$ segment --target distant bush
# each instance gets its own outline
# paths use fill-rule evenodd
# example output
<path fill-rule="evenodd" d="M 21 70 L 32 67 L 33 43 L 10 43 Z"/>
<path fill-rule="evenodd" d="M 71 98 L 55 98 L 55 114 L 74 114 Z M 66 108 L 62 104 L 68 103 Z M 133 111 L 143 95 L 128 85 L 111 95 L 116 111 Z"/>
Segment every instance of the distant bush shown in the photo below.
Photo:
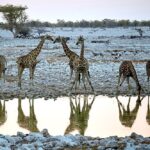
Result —
<path fill-rule="evenodd" d="M 43 28 L 39 28 L 38 27 L 37 32 L 39 35 L 40 37 L 41 35 L 42 34 L 46 32 L 47 31 Z"/>
<path fill-rule="evenodd" d="M 23 27 L 19 29 L 18 29 L 17 33 L 19 33 L 15 36 L 18 38 L 26 38 L 30 36 L 30 33 L 31 31 L 29 27 Z"/>
<path fill-rule="evenodd" d="M 25 11 L 27 8 L 26 6 L 22 7 L 24 6 L 18 6 L 8 4 L 4 5 L 0 5 L 0 14 L 1 12 L 3 17 L 6 22 L 4 26 L 3 27 L 8 30 L 12 32 L 15 38 L 18 32 L 17 28 L 20 26 L 21 28 L 22 26 L 27 20 L 27 16 Z"/>

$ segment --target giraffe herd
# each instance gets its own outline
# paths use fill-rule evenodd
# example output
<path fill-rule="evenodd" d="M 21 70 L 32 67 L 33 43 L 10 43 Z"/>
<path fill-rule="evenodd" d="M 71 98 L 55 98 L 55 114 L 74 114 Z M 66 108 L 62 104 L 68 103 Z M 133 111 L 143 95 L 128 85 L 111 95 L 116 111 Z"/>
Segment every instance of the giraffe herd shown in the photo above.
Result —
<path fill-rule="evenodd" d="M 54 43 L 58 42 L 62 44 L 63 49 L 66 55 L 69 59 L 70 75 L 70 80 L 72 77 L 74 71 L 75 76 L 70 89 L 71 93 L 74 87 L 75 91 L 75 93 L 79 83 L 80 86 L 80 84 L 81 78 L 84 86 L 85 91 L 87 89 L 85 80 L 87 80 L 87 81 L 91 88 L 91 91 L 94 92 L 94 88 L 93 87 L 90 79 L 89 64 L 87 59 L 85 58 L 84 53 L 84 40 L 83 36 L 79 36 L 77 40 L 76 45 L 81 45 L 80 55 L 77 54 L 68 47 L 66 38 L 65 37 L 61 37 L 59 36 L 54 39 L 52 36 L 46 35 L 45 36 L 41 36 L 41 39 L 39 43 L 36 48 L 35 47 L 32 51 L 25 55 L 18 57 L 16 63 L 17 63 L 18 71 L 18 87 L 22 88 L 21 87 L 21 80 L 22 74 L 25 68 L 28 68 L 29 70 L 30 75 L 29 75 L 33 85 L 33 82 L 34 74 L 36 66 L 39 62 L 36 57 L 40 54 L 42 48 L 45 41 L 46 40 L 53 41 L 53 43 Z M 132 63 L 132 61 L 123 61 L 120 66 L 119 70 L 119 74 L 117 90 L 119 89 L 119 85 L 120 87 L 126 78 L 127 79 L 128 87 L 130 90 L 129 80 L 130 76 L 135 81 L 137 88 L 137 92 L 139 96 L 140 94 L 142 89 L 140 84 L 134 67 Z M 1 55 L 0 56 L 0 79 L 3 76 L 5 82 L 5 72 L 7 64 L 7 62 L 5 56 Z M 150 72 L 150 61 L 147 61 L 146 68 L 148 79 L 149 82 Z M 120 81 L 121 77 L 122 79 L 121 84 Z"/>

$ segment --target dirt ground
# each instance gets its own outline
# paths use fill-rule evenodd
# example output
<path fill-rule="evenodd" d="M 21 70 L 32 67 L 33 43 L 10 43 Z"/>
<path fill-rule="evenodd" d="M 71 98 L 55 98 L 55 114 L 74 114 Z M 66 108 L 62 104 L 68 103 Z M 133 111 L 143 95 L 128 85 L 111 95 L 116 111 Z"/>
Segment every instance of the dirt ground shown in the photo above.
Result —
<path fill-rule="evenodd" d="M 70 90 L 71 84 L 74 78 L 74 74 L 71 81 L 70 78 L 70 69 L 68 63 L 69 61 L 64 52 L 60 43 L 53 44 L 52 42 L 46 42 L 43 47 L 37 59 L 41 61 L 36 66 L 33 85 L 32 86 L 29 78 L 29 69 L 27 69 L 23 72 L 22 79 L 22 90 L 17 86 L 18 80 L 17 74 L 18 74 L 17 64 L 16 63 L 17 57 L 22 56 L 26 54 L 35 48 L 39 42 L 39 39 L 0 39 L 0 55 L 4 55 L 7 60 L 6 81 L 4 84 L 3 80 L 0 80 L 0 95 L 1 99 L 12 99 L 16 97 L 21 94 L 22 97 L 33 97 L 38 98 L 43 97 L 46 99 L 52 98 L 56 98 L 62 96 L 68 96 Z M 95 35 L 103 32 L 107 32 L 107 29 L 103 30 L 99 29 L 96 33 L 91 29 L 84 31 L 77 29 L 79 32 L 87 33 L 85 44 L 85 56 L 89 62 L 89 69 L 91 77 L 90 79 L 94 88 L 96 95 L 116 96 L 116 89 L 118 81 L 119 67 L 123 60 L 132 60 L 140 83 L 143 89 L 141 95 L 148 95 L 148 87 L 146 71 L 146 63 L 149 58 L 150 54 L 149 47 L 150 49 L 150 37 L 146 36 L 142 38 L 135 38 L 131 39 L 128 35 L 132 35 L 137 32 L 133 29 L 114 29 L 108 29 L 108 33 L 111 31 L 111 34 L 117 34 L 116 37 L 114 36 L 107 37 Z M 132 87 L 130 91 L 128 91 L 126 80 L 124 83 L 119 89 L 119 95 L 136 95 L 136 87 L 135 83 L 131 78 L 130 82 Z M 77 37 L 75 36 L 67 43 L 69 48 L 78 54 L 80 53 L 80 47 L 76 46 L 75 43 Z M 80 86 L 76 92 L 76 94 L 93 94 L 90 89 L 89 85 L 87 83 L 87 91 L 84 90 L 82 82 Z M 91 43 L 93 39 L 100 40 L 109 40 L 109 43 Z M 64 31 L 64 33 L 71 35 L 76 33 L 78 31 Z M 150 33 L 148 28 L 146 29 L 145 34 Z M 127 33 L 127 36 L 122 35 Z M 55 32 L 58 34 L 58 31 Z"/>
<path fill-rule="evenodd" d="M 62 58 L 53 57 L 53 60 L 52 60 L 48 62 L 46 60 L 39 63 L 36 68 L 34 80 L 32 85 L 30 80 L 29 77 L 29 70 L 27 69 L 26 68 L 25 72 L 22 77 L 22 88 L 20 89 L 17 85 L 18 81 L 17 74 L 17 69 L 14 69 L 15 70 L 15 74 L 14 74 L 9 70 L 13 70 L 13 67 L 17 66 L 12 66 L 12 68 L 9 68 L 8 69 L 6 73 L 6 82 L 1 81 L 1 99 L 12 99 L 18 97 L 19 94 L 23 97 L 31 97 L 40 98 L 44 97 L 46 99 L 52 98 L 56 98 L 62 96 L 68 96 L 70 93 L 70 88 L 72 84 L 72 82 L 74 78 L 74 73 L 71 81 L 70 78 L 70 69 L 68 63 L 68 59 L 64 56 L 60 57 Z M 94 94 L 91 90 L 90 87 L 87 82 L 87 89 L 85 92 L 82 81 L 76 92 L 76 94 L 87 94 L 106 95 L 111 97 L 116 96 L 116 89 L 118 81 L 119 67 L 121 61 L 101 61 L 99 62 L 91 59 L 90 64 L 90 73 L 91 77 L 90 79 L 94 88 Z M 147 78 L 145 70 L 145 62 L 133 62 L 133 63 L 136 68 L 140 84 L 141 84 L 144 91 L 142 91 L 142 95 L 147 95 L 148 93 L 148 87 Z M 123 85 L 119 88 L 119 95 L 136 95 L 136 87 L 135 83 L 131 78 L 130 82 L 132 87 L 130 91 L 128 91 L 128 88 L 126 80 Z M 73 89 L 72 94 L 75 94 L 75 91 Z M 45 68 L 47 69 L 42 69 Z"/>

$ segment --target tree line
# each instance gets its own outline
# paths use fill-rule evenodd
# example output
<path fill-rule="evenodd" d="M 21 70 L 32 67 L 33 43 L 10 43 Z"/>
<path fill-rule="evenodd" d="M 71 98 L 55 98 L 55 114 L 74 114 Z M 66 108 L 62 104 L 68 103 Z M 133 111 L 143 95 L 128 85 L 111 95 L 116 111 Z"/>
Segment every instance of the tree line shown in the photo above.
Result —
<path fill-rule="evenodd" d="M 134 20 L 135 21 L 125 20 L 115 20 L 109 19 L 99 20 L 89 21 L 85 20 L 77 21 L 67 21 L 58 19 L 56 23 L 52 23 L 47 21 L 45 22 L 44 22 L 37 20 L 32 20 L 24 22 L 24 25 L 30 27 L 82 27 L 84 28 L 89 27 L 93 28 L 104 27 L 137 27 L 146 26 L 150 27 L 150 20 L 144 20 L 140 21 Z M 0 26 L 2 27 L 6 27 L 7 25 L 7 23 L 0 22 Z"/>
<path fill-rule="evenodd" d="M 86 27 L 90 27 L 94 28 L 101 27 L 124 27 L 135 26 L 133 27 L 142 26 L 149 26 L 150 28 L 150 20 L 137 21 L 137 20 L 132 21 L 128 20 L 115 20 L 109 19 L 99 20 L 89 21 L 85 20 L 77 21 L 67 21 L 59 19 L 58 19 L 56 23 L 46 22 L 42 22 L 38 20 L 34 21 L 29 21 L 25 24 L 31 27 L 84 27 L 82 28 Z"/>
<path fill-rule="evenodd" d="M 3 6 L 1 4 L 0 7 L 0 13 L 2 13 L 3 17 L 6 23 L 0 22 L 0 27 L 11 31 L 15 37 L 19 34 L 28 34 L 30 29 L 30 27 L 84 27 L 90 27 L 94 28 L 101 27 L 127 27 L 132 26 L 136 27 L 145 26 L 149 26 L 150 28 L 150 20 L 144 20 L 140 21 L 134 20 L 135 21 L 126 20 L 122 20 L 108 19 L 89 21 L 85 20 L 77 21 L 66 21 L 62 19 L 58 19 L 56 23 L 46 22 L 42 22 L 38 20 L 33 20 L 29 21 L 25 11 L 28 9 L 27 6 L 17 6 L 8 4 Z"/>

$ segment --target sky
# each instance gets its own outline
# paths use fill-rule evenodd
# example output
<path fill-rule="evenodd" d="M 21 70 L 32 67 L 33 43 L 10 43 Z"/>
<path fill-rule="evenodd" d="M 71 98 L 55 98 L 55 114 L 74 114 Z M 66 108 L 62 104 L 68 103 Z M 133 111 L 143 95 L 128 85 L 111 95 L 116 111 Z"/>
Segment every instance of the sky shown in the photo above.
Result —
<path fill-rule="evenodd" d="M 28 8 L 26 11 L 29 20 L 35 20 L 46 21 L 54 23 L 57 22 L 57 19 L 62 19 L 66 21 L 79 21 L 83 19 L 86 20 L 90 21 L 95 20 L 112 19 L 119 20 L 123 19 L 136 20 L 150 20 L 150 0 L 0 0 L 0 5 L 11 4 L 16 5 L 27 6 Z M 0 21 L 2 21 L 2 14 L 0 17 Z"/>

